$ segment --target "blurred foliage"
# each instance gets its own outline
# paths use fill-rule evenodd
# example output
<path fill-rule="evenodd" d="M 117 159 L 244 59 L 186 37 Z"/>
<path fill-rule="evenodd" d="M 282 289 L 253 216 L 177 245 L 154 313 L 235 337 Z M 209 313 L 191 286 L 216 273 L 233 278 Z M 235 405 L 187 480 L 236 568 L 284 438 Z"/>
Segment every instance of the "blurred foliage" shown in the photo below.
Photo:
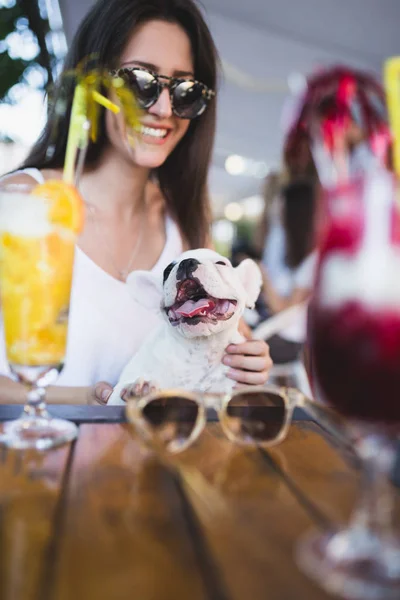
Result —
<path fill-rule="evenodd" d="M 0 52 L 0 101 L 4 100 L 8 92 L 15 84 L 20 82 L 28 64 L 27 61 L 17 58 L 12 60 L 7 51 Z"/>
<path fill-rule="evenodd" d="M 232 246 L 231 242 L 222 241 L 215 239 L 213 239 L 213 246 L 216 252 L 217 252 L 222 255 L 227 257 L 230 258 L 231 254 Z"/>
<path fill-rule="evenodd" d="M 245 242 L 252 246 L 256 227 L 254 222 L 248 219 L 242 219 L 236 223 L 236 240 L 241 242 Z"/>
<path fill-rule="evenodd" d="M 0 8 L 0 38 L 1 42 L 0 63 L 0 99 L 3 100 L 11 87 L 20 81 L 27 66 L 27 62 L 19 58 L 14 59 L 10 57 L 5 40 L 9 34 L 15 31 L 15 24 L 18 18 L 23 16 L 20 4 L 14 6 L 9 8 L 4 7 Z"/>
<path fill-rule="evenodd" d="M 222 241 L 214 237 L 213 240 L 213 245 L 216 251 L 221 254 L 230 258 L 232 254 L 232 248 L 238 245 L 245 245 L 254 248 L 254 237 L 256 232 L 257 224 L 254 220 L 243 218 L 234 223 L 234 232 L 233 239 L 229 241 Z"/>
<path fill-rule="evenodd" d="M 12 97 L 8 94 L 14 85 L 25 82 L 25 76 L 29 68 L 38 66 L 43 69 L 48 77 L 44 77 L 44 85 L 38 87 L 43 87 L 48 83 L 52 82 L 52 74 L 54 59 L 46 44 L 46 36 L 49 31 L 49 24 L 47 19 L 42 17 L 39 5 L 39 0 L 20 0 L 16 2 L 10 0 L 3 2 L 0 8 L 0 101 L 12 102 Z M 21 33 L 21 28 L 17 26 L 22 20 L 33 34 L 38 46 L 38 53 L 33 58 L 26 60 L 14 52 L 10 53 L 10 48 L 7 37 L 14 33 Z"/>

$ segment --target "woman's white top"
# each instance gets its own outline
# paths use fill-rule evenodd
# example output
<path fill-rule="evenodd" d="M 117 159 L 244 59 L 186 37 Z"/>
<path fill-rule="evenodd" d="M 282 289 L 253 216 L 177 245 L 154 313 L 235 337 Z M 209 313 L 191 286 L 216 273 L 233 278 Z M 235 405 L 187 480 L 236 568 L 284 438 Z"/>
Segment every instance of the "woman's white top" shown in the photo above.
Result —
<path fill-rule="evenodd" d="M 317 253 L 313 252 L 305 258 L 299 266 L 293 269 L 286 267 L 281 269 L 274 282 L 274 286 L 279 295 L 286 297 L 290 296 L 295 289 L 312 289 L 313 285 L 317 261 Z M 303 307 L 298 313 L 294 322 L 280 331 L 279 335 L 286 340 L 298 343 L 302 343 L 306 341 L 307 321 L 307 306 L 303 302 Z"/>
<path fill-rule="evenodd" d="M 88 386 L 100 381 L 106 381 L 114 386 L 123 369 L 144 340 L 159 323 L 161 316 L 141 305 L 131 296 L 127 284 L 116 279 L 107 273 L 94 262 L 77 246 L 76 248 L 70 310 L 68 338 L 65 366 L 57 381 L 57 385 L 68 386 Z M 165 267 L 182 252 L 182 241 L 177 225 L 168 215 L 165 222 L 166 232 L 166 242 L 162 252 L 151 272 L 161 277 Z M 0 324 L 0 375 L 9 375 L 10 371 L 6 359 L 2 320 Z M 25 173 L 29 174 L 39 182 L 43 183 L 43 175 L 36 169 L 25 169 Z"/>
<path fill-rule="evenodd" d="M 317 261 L 317 252 L 315 251 L 310 254 L 295 268 L 291 268 L 286 265 L 285 260 L 286 245 L 284 228 L 282 224 L 280 210 L 274 210 L 271 218 L 271 222 L 268 237 L 264 249 L 262 261 L 266 268 L 272 284 L 279 295 L 283 297 L 289 297 L 295 289 L 312 289 L 313 285 Z M 298 316 L 295 323 L 280 331 L 279 335 L 287 340 L 300 343 L 304 342 L 306 337 L 306 306 Z"/>
<path fill-rule="evenodd" d="M 269 277 L 273 285 L 275 285 L 277 276 L 278 278 L 282 271 L 287 271 L 288 268 L 285 263 L 285 232 L 282 223 L 282 202 L 279 195 L 273 199 L 272 206 L 270 210 L 268 232 L 266 241 L 263 249 L 262 262 L 266 269 Z"/>
<path fill-rule="evenodd" d="M 295 289 L 310 289 L 313 287 L 313 283 L 317 260 L 317 252 L 315 251 L 310 254 L 295 268 L 290 268 L 285 265 L 276 276 L 274 282 L 275 289 L 282 297 L 289 297 Z"/>

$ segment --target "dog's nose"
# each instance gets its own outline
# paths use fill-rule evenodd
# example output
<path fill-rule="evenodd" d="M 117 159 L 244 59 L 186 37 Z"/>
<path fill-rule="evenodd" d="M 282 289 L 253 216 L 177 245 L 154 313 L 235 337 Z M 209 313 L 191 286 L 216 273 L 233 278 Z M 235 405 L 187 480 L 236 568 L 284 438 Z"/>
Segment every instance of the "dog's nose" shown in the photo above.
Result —
<path fill-rule="evenodd" d="M 193 273 L 196 269 L 199 264 L 199 261 L 193 258 L 188 258 L 190 259 L 185 259 L 180 262 L 177 272 L 177 280 L 179 281 L 190 278 Z"/>

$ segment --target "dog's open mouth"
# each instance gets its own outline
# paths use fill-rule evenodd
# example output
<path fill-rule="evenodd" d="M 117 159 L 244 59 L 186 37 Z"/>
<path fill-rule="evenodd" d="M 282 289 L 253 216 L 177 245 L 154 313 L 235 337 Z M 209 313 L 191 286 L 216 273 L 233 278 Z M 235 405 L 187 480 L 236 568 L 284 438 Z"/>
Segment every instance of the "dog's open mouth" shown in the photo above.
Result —
<path fill-rule="evenodd" d="M 235 311 L 237 301 L 233 299 L 220 299 L 210 296 L 205 290 L 198 280 L 194 278 L 183 280 L 179 287 L 175 302 L 172 306 L 164 308 L 172 325 L 176 325 L 181 322 L 185 322 L 194 325 L 205 320 L 217 321 L 230 319 Z"/>

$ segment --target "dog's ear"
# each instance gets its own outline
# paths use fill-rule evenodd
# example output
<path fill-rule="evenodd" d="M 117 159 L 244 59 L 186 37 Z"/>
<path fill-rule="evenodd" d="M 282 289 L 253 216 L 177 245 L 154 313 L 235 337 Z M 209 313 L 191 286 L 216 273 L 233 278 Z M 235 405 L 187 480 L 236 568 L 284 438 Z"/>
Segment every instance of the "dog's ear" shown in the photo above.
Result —
<path fill-rule="evenodd" d="M 133 271 L 127 278 L 126 282 L 131 296 L 140 304 L 151 310 L 159 310 L 160 308 L 162 297 L 162 275 L 157 276 L 151 272 L 137 270 L 139 271 Z"/>
<path fill-rule="evenodd" d="M 260 269 L 254 260 L 250 259 L 245 259 L 236 267 L 236 271 L 244 288 L 247 293 L 246 302 L 246 306 L 249 308 L 254 308 L 255 303 L 260 293 L 262 284 L 262 277 Z"/>

